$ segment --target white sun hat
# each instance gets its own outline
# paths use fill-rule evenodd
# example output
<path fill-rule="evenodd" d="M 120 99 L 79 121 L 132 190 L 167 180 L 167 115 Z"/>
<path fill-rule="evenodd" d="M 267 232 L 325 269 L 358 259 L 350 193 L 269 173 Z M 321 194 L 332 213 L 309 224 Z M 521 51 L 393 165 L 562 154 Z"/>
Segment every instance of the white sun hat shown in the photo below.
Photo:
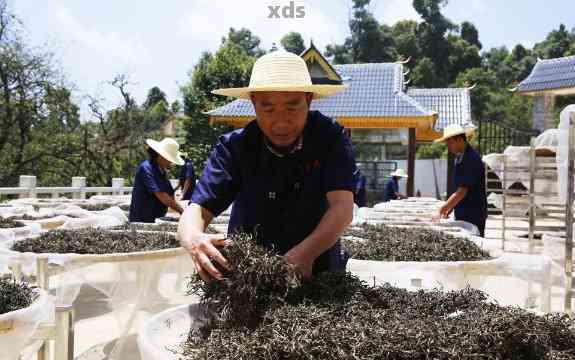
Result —
<path fill-rule="evenodd" d="M 215 94 L 238 98 L 249 99 L 252 92 L 302 92 L 313 93 L 313 98 L 316 99 L 333 95 L 346 89 L 347 85 L 319 85 L 312 84 L 310 73 L 304 60 L 299 56 L 284 50 L 276 50 L 260 57 L 255 63 L 253 67 L 248 87 L 234 88 L 225 88 L 212 91 Z"/>
<path fill-rule="evenodd" d="M 185 162 L 181 155 L 179 151 L 179 145 L 177 141 L 172 138 L 165 138 L 159 142 L 152 139 L 147 139 L 146 144 L 164 158 L 172 163 L 180 166 L 185 164 Z"/>
<path fill-rule="evenodd" d="M 408 176 L 402 168 L 396 170 L 389 175 L 392 177 L 397 177 L 408 178 Z"/>
<path fill-rule="evenodd" d="M 472 125 L 467 125 L 463 126 L 459 124 L 451 124 L 443 129 L 443 135 L 440 139 L 434 140 L 435 143 L 444 142 L 448 139 L 456 136 L 464 134 L 468 137 L 470 137 L 475 133 L 476 127 Z"/>

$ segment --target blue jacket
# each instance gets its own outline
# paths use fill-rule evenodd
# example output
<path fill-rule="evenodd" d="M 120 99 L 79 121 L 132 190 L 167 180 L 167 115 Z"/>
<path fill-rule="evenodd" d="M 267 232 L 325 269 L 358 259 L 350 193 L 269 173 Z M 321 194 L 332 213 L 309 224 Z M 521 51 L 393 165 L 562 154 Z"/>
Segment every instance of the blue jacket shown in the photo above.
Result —
<path fill-rule="evenodd" d="M 353 172 L 355 165 L 351 144 L 341 125 L 313 110 L 309 114 L 303 133 L 303 148 L 283 157 L 276 156 L 266 146 L 263 134 L 255 120 L 245 127 L 220 137 L 192 196 L 192 202 L 199 204 L 217 216 L 233 202 L 228 232 L 244 231 L 255 234 L 257 241 L 269 248 L 283 254 L 305 239 L 317 226 L 328 208 L 326 193 L 341 190 L 354 191 Z M 319 256 L 314 263 L 314 273 L 325 270 L 345 270 L 345 259 L 339 241 L 336 245 Z"/>

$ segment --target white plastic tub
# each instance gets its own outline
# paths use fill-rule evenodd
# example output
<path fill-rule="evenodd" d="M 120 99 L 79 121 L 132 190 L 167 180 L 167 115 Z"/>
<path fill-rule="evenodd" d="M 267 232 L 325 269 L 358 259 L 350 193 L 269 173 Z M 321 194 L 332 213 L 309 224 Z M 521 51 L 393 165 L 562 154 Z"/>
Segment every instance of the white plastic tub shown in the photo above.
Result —
<path fill-rule="evenodd" d="M 50 296 L 45 292 L 41 290 L 37 290 L 39 293 L 39 297 L 29 307 L 0 315 L 0 358 L 8 360 L 18 359 L 21 353 L 32 341 L 32 336 L 41 322 L 53 321 L 54 317 L 54 304 Z"/>
<path fill-rule="evenodd" d="M 183 305 L 160 313 L 148 319 L 138 331 L 138 344 L 142 360 L 179 360 L 182 358 L 178 351 L 180 345 L 186 340 L 189 333 L 192 328 L 198 329 L 205 321 L 199 304 L 193 304 L 191 305 Z"/>

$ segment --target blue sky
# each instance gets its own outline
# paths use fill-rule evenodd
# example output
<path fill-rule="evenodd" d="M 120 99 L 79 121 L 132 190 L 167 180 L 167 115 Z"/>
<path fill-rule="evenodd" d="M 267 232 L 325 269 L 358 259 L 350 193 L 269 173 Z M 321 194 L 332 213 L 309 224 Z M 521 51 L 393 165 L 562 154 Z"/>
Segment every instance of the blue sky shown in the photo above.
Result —
<path fill-rule="evenodd" d="M 295 0 L 295 6 L 305 6 L 305 17 L 301 19 L 268 19 L 268 5 L 289 5 L 290 0 L 167 0 L 161 1 L 139 0 L 8 0 L 13 10 L 24 23 L 28 40 L 35 46 L 44 46 L 55 54 L 55 58 L 75 88 L 75 98 L 80 102 L 86 94 L 96 95 L 107 99 L 110 106 L 118 102 L 118 95 L 103 83 L 119 73 L 128 73 L 134 85 L 130 89 L 141 103 L 148 89 L 156 85 L 166 92 L 170 101 L 180 98 L 179 86 L 187 81 L 189 72 L 203 51 L 216 49 L 229 27 L 247 27 L 262 39 L 264 48 L 269 48 L 289 31 L 299 31 L 309 43 L 310 37 L 322 49 L 331 42 L 341 43 L 349 32 L 347 23 L 352 0 Z M 575 3 L 571 0 L 549 0 L 545 2 L 530 0 L 451 0 L 443 12 L 454 22 L 471 21 L 477 26 L 484 48 L 504 45 L 511 47 L 518 43 L 530 46 L 543 39 L 550 30 L 563 23 L 570 29 L 575 27 Z M 372 0 L 372 9 L 379 21 L 391 24 L 402 19 L 418 19 L 410 0 Z"/>

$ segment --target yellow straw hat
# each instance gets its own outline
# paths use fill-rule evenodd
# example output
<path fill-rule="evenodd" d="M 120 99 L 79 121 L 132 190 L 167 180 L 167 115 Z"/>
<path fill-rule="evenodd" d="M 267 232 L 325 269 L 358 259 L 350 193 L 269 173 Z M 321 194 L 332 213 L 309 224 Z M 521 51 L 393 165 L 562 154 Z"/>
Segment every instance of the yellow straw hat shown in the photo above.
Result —
<path fill-rule="evenodd" d="M 456 136 L 465 134 L 467 137 L 471 137 L 474 133 L 477 127 L 470 125 L 472 126 L 463 126 L 459 124 L 453 124 L 448 126 L 443 129 L 443 136 L 439 139 L 434 140 L 435 143 L 444 142 L 448 139 Z"/>
<path fill-rule="evenodd" d="M 276 50 L 261 57 L 256 61 L 253 67 L 248 87 L 218 89 L 211 92 L 215 94 L 238 98 L 249 99 L 252 92 L 302 92 L 313 93 L 314 99 L 330 96 L 342 91 L 347 88 L 347 85 L 316 85 L 312 84 L 311 77 L 305 61 L 300 57 L 284 50 Z"/>
<path fill-rule="evenodd" d="M 392 177 L 397 177 L 408 178 L 408 176 L 403 169 L 398 169 L 396 170 L 389 175 Z"/>
<path fill-rule="evenodd" d="M 181 155 L 179 151 L 179 145 L 175 139 L 171 138 L 165 138 L 159 142 L 152 139 L 147 139 L 146 144 L 164 158 L 169 161 L 175 164 L 180 166 L 185 164 L 185 162 Z"/>

